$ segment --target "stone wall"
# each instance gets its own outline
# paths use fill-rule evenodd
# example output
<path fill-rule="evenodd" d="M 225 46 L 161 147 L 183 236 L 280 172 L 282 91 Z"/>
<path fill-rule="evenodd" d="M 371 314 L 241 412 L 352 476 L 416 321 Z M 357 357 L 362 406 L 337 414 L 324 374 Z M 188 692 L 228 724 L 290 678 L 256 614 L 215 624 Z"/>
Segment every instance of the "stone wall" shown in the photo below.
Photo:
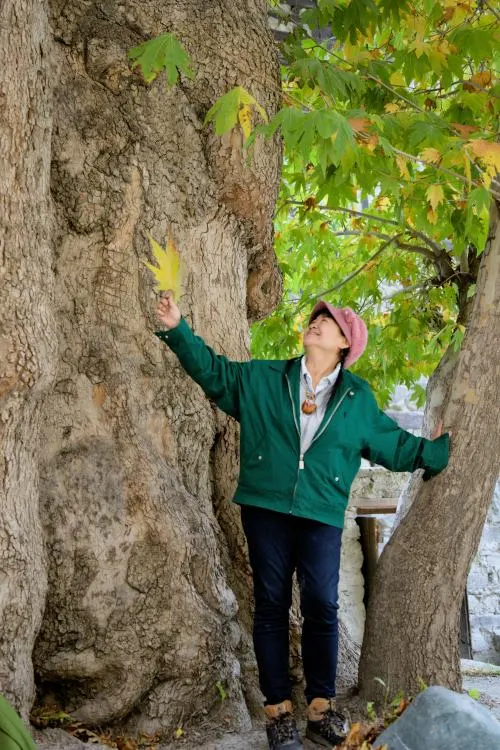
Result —
<path fill-rule="evenodd" d="M 500 665 L 500 481 L 496 487 L 492 503 L 476 557 L 471 568 L 468 580 L 468 596 L 473 654 L 475 659 Z"/>

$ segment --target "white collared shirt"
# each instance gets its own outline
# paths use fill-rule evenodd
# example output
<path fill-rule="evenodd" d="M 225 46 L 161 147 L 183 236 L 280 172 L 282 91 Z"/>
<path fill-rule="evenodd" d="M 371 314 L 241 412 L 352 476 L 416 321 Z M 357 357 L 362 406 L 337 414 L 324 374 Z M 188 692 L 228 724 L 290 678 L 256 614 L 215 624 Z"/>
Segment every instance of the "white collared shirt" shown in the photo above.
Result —
<path fill-rule="evenodd" d="M 315 401 L 317 408 L 312 414 L 304 414 L 301 409 L 300 416 L 300 426 L 301 434 L 300 438 L 301 450 L 302 456 L 310 445 L 325 415 L 326 409 L 334 386 L 339 374 L 341 365 L 339 363 L 332 373 L 321 379 L 316 388 L 315 393 Z M 312 378 L 307 368 L 305 354 L 301 361 L 300 396 L 300 406 L 306 398 L 306 382 L 312 392 Z"/>

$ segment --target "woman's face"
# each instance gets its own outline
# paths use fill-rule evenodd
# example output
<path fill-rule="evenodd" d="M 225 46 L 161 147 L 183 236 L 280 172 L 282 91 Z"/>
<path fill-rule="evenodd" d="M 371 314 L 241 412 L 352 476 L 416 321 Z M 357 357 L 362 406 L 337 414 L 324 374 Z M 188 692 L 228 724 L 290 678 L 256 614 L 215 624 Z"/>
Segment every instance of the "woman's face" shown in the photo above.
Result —
<path fill-rule="evenodd" d="M 329 352 L 337 354 L 342 349 L 349 347 L 349 343 L 332 317 L 325 313 L 320 313 L 309 325 L 305 331 L 303 339 L 304 347 L 306 350 L 313 347 Z"/>

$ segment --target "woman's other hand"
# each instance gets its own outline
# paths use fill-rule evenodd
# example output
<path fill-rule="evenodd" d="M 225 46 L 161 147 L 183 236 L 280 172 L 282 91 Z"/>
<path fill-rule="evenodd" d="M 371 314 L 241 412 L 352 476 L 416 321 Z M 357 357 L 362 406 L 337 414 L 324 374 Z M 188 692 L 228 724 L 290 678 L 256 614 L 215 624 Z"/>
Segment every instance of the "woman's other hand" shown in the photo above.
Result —
<path fill-rule="evenodd" d="M 443 419 L 442 419 L 437 422 L 437 423 L 433 431 L 431 439 L 434 440 L 441 436 L 443 433 Z M 448 433 L 451 439 L 451 434 L 452 434 L 450 430 L 447 430 Z"/>

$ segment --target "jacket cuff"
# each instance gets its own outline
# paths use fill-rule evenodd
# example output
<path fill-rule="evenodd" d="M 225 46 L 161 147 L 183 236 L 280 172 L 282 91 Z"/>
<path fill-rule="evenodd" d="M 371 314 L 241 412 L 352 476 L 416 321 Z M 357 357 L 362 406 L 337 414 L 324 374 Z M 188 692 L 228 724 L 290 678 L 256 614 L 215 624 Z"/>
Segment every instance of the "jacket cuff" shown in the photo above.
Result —
<path fill-rule="evenodd" d="M 445 469 L 448 463 L 449 457 L 449 433 L 445 433 L 434 440 L 426 440 L 422 454 L 422 468 L 425 469 L 423 477 L 424 482 L 431 479 Z"/>
<path fill-rule="evenodd" d="M 188 336 L 193 335 L 191 329 L 185 319 L 181 318 L 179 324 L 174 328 L 167 330 L 155 330 L 153 334 L 174 350 L 177 344 L 185 340 Z"/>

